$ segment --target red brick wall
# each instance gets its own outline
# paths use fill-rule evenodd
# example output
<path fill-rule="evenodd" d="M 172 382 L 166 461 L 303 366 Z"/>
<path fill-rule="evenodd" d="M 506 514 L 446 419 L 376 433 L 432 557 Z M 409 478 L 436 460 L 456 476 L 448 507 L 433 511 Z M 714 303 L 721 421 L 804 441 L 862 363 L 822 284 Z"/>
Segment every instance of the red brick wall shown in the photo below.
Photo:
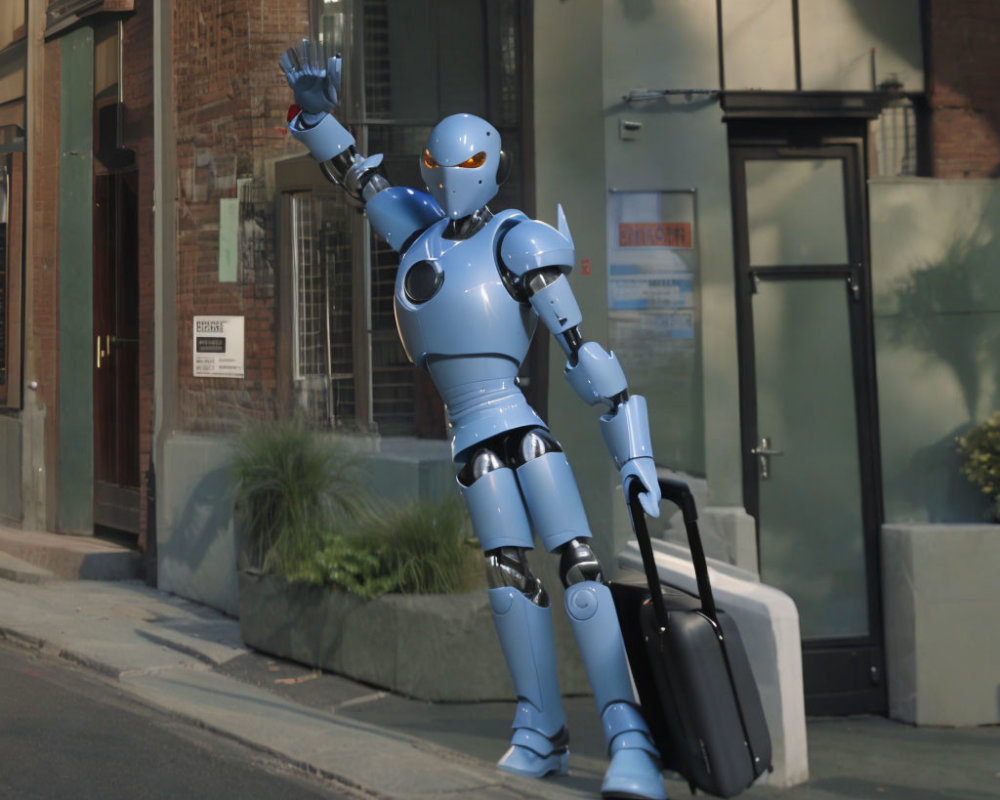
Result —
<path fill-rule="evenodd" d="M 931 112 L 930 126 L 932 175 L 943 178 L 971 178 L 1000 177 L 1000 3 L 995 0 L 929 0 L 927 29 L 929 64 L 928 98 Z"/>
<path fill-rule="evenodd" d="M 307 0 L 276 0 L 248 4 L 240 0 L 221 0 L 208 11 L 198 0 L 176 0 L 173 19 L 174 85 L 178 170 L 177 315 L 179 424 L 186 430 L 198 432 L 232 432 L 244 418 L 274 416 L 278 400 L 276 352 L 277 324 L 273 240 L 273 198 L 266 195 L 266 166 L 273 158 L 302 151 L 284 135 L 284 118 L 291 96 L 276 63 L 283 50 L 309 33 Z M 236 178 L 251 178 L 264 241 L 255 256 L 241 263 L 243 270 L 239 283 L 218 282 L 219 198 L 236 196 Z M 192 376 L 192 316 L 208 314 L 245 316 L 245 380 L 196 378 Z"/>

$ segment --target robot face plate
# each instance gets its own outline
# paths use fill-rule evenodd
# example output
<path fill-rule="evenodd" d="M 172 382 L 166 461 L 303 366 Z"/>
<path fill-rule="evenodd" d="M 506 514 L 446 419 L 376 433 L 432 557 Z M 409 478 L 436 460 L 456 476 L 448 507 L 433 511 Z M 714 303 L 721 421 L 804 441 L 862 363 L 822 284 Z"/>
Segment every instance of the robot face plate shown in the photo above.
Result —
<path fill-rule="evenodd" d="M 460 219 L 477 211 L 494 198 L 499 188 L 497 181 L 501 147 L 500 134 L 491 124 L 480 118 L 469 114 L 457 114 L 445 118 L 431 132 L 421 160 L 421 174 L 431 194 L 450 219 Z"/>

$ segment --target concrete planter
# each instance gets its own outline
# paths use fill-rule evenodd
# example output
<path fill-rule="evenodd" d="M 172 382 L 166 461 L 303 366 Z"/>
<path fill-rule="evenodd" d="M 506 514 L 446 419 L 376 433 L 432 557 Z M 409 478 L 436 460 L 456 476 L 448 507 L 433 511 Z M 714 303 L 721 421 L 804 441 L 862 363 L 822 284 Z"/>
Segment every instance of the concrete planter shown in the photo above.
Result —
<path fill-rule="evenodd" d="M 369 601 L 341 592 L 289 582 L 279 576 L 239 572 L 240 623 L 243 642 L 257 650 L 317 667 L 415 698 L 432 701 L 513 700 L 514 694 L 494 629 L 485 591 L 450 595 L 388 595 Z M 563 692 L 579 692 L 585 678 L 574 670 L 563 677 Z"/>
<path fill-rule="evenodd" d="M 239 573 L 240 625 L 244 642 L 258 650 L 337 673 L 424 700 L 465 700 L 506 699 L 513 696 L 483 593 L 452 595 L 388 595 L 368 602 L 350 594 L 286 581 L 281 576 Z"/>
<path fill-rule="evenodd" d="M 1000 723 L 1000 582 L 997 578 L 997 567 L 1000 563 L 1000 524 L 895 524 L 883 526 L 881 539 L 886 651 L 890 717 L 915 724 L 959 726 Z"/>

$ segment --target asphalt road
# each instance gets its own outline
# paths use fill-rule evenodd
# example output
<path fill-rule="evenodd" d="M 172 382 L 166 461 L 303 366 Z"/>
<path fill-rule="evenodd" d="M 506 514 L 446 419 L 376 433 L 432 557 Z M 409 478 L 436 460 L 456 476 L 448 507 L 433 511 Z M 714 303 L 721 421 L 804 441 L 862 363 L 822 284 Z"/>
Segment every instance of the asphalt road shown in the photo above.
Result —
<path fill-rule="evenodd" d="M 110 681 L 92 675 L 54 657 L 0 643 L 0 799 L 25 800 L 64 799 L 136 800 L 148 798 L 221 798 L 303 800 L 359 800 L 367 795 L 285 766 L 274 759 L 137 702 Z"/>

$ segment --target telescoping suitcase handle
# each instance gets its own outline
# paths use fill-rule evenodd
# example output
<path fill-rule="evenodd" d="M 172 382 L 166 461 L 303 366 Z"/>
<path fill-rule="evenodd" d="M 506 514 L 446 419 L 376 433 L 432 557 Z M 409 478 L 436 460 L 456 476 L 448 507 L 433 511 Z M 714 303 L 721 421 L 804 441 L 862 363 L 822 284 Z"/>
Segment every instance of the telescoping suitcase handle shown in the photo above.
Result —
<path fill-rule="evenodd" d="M 694 499 L 689 486 L 681 481 L 662 478 L 658 481 L 663 498 L 676 504 L 682 513 L 695 572 L 701 611 L 718 627 L 718 619 L 703 548 L 697 524 L 697 513 Z M 638 498 L 644 489 L 638 480 L 633 480 L 630 484 L 628 503 L 633 526 L 639 546 L 652 601 L 659 626 L 664 629 L 667 625 L 667 615 L 644 512 Z"/>

